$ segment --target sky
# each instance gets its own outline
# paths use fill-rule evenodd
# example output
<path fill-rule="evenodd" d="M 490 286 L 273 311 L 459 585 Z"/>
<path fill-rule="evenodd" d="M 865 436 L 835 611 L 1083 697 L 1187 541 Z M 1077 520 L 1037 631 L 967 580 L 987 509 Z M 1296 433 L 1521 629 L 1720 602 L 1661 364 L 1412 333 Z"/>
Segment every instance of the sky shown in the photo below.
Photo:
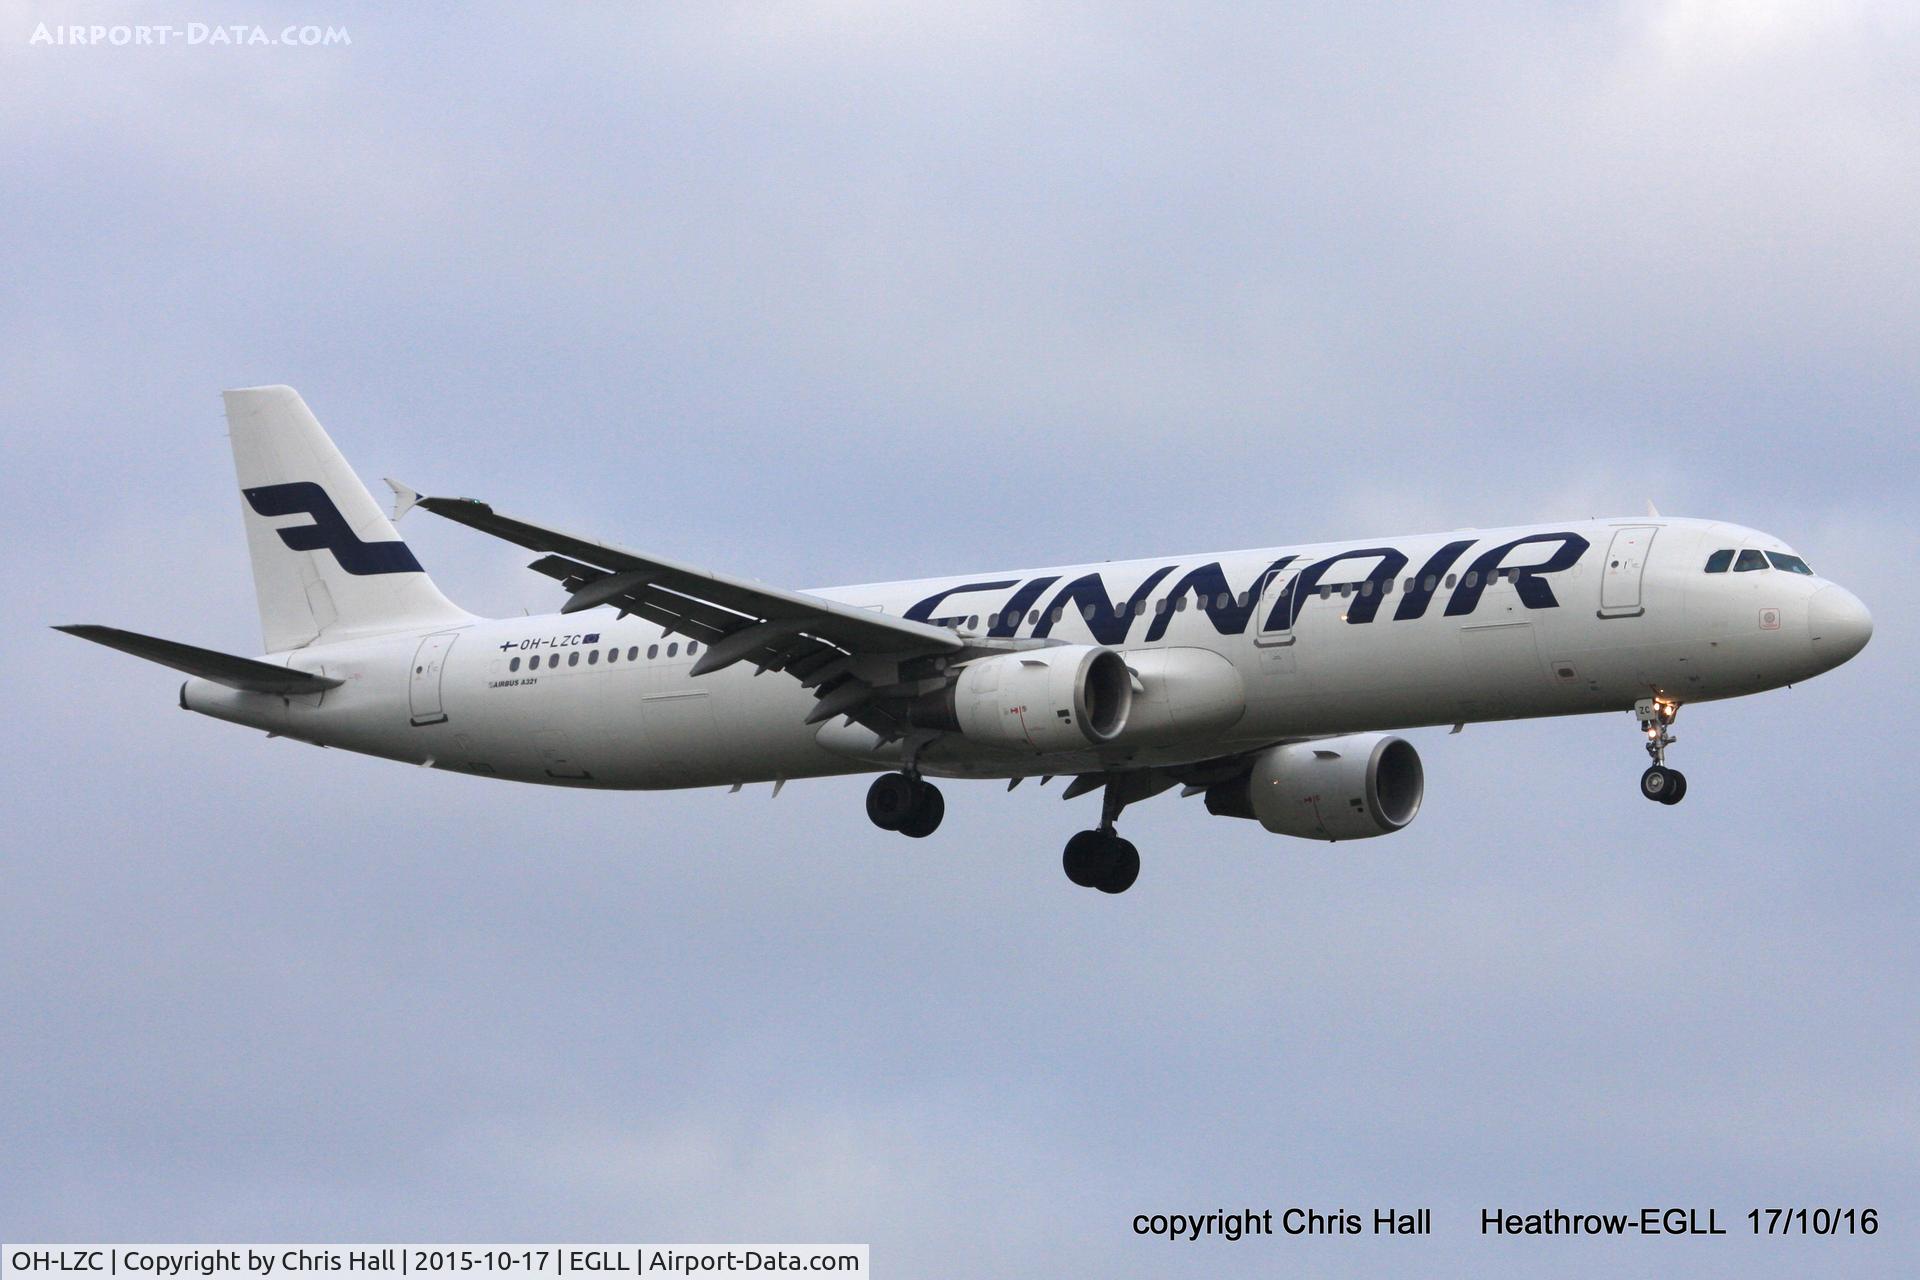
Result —
<path fill-rule="evenodd" d="M 0 1239 L 870 1241 L 876 1274 L 1318 1275 L 1911 1274 L 1920 1263 L 1920 900 L 1912 851 L 1913 591 L 1920 260 L 1920 18 L 1909 4 L 1699 0 L 1587 5 L 746 4 L 507 7 L 46 5 L 0 2 L 0 508 L 8 549 L 0 881 Z M 858 777 L 743 791 L 576 794 L 403 768 L 178 713 L 175 677 L 47 629 L 97 621 L 245 654 L 260 644 L 218 391 L 280 381 L 298 387 L 360 474 L 483 499 L 612 541 L 793 587 L 1645 511 L 1724 518 L 1774 532 L 1874 610 L 1876 639 L 1853 663 L 1803 686 L 1681 713 L 1685 804 L 1652 807 L 1635 793 L 1645 754 L 1624 714 L 1413 733 L 1429 782 L 1419 821 L 1388 840 L 1331 846 L 1289 841 L 1167 795 L 1125 815 L 1146 869 L 1122 898 L 1074 890 L 1057 855 L 1099 802 L 954 782 L 940 833 L 909 843 L 867 824 Z M 400 528 L 449 595 L 483 614 L 556 609 L 561 597 L 517 549 L 417 514 Z M 1150 1240 L 1134 1214 L 1432 1207 L 1431 1239 Z M 1726 1239 L 1527 1242 L 1482 1238 L 1480 1212 L 1672 1205 L 1718 1209 Z M 47 47 L 38 23 L 338 25 L 345 47 Z M 1743 1215 L 1771 1204 L 1878 1208 L 1874 1238 L 1755 1240 Z"/>

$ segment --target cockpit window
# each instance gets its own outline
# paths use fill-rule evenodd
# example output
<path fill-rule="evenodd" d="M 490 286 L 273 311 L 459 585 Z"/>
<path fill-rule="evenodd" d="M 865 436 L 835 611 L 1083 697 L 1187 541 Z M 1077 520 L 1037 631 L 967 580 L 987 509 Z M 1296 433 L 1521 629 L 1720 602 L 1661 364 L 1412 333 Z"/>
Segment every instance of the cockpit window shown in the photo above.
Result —
<path fill-rule="evenodd" d="M 1705 573 L 1722 573 L 1727 571 L 1731 564 L 1735 553 L 1733 549 L 1722 549 L 1712 553 L 1707 560 L 1705 567 Z"/>
<path fill-rule="evenodd" d="M 1750 549 L 1740 551 L 1733 571 L 1740 572 L 1758 570 L 1764 570 L 1767 566 L 1766 558 L 1761 551 Z"/>
<path fill-rule="evenodd" d="M 1812 576 L 1813 571 L 1802 558 L 1796 556 L 1768 551 L 1766 557 L 1776 569 L 1808 576 Z"/>

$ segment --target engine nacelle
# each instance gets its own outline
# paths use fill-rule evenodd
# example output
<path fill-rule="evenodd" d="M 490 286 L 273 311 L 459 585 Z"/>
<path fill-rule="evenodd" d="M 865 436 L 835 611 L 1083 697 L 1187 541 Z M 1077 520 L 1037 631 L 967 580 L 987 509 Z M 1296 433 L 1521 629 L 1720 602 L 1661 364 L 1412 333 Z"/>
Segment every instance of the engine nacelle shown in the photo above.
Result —
<path fill-rule="evenodd" d="M 1245 687 L 1240 673 L 1230 660 L 1216 651 L 1187 647 L 1166 647 L 1128 651 L 1124 656 L 1138 682 L 1122 740 L 1125 745 L 1173 743 L 1218 736 L 1240 721 L 1246 712 Z"/>
<path fill-rule="evenodd" d="M 1375 837 L 1402 829 L 1416 816 L 1424 793 L 1424 772 L 1416 750 L 1405 739 L 1389 734 L 1359 734 L 1271 747 L 1257 754 L 1247 777 L 1208 789 L 1205 804 L 1213 814 L 1255 819 L 1270 832 L 1307 838 L 1342 840 Z"/>
<path fill-rule="evenodd" d="M 953 685 L 916 703 L 911 718 L 916 725 L 959 732 L 967 739 L 986 745 L 1049 753 L 1081 750 L 1113 740 L 1126 726 L 1133 699 L 1132 675 L 1118 651 L 1095 646 L 1056 646 L 988 657 L 966 664 Z"/>

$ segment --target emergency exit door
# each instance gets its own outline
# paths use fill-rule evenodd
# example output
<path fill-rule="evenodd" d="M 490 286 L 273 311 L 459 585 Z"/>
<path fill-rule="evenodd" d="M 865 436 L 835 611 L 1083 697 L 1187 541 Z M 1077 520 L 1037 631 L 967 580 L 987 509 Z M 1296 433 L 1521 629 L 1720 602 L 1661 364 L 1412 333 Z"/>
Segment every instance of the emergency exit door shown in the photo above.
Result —
<path fill-rule="evenodd" d="M 1253 608 L 1249 629 L 1257 646 L 1264 647 L 1293 645 L 1295 638 L 1293 627 L 1294 617 L 1301 605 L 1293 598 L 1295 583 L 1300 571 L 1300 566 L 1269 570 L 1262 578 L 1253 593 Z"/>

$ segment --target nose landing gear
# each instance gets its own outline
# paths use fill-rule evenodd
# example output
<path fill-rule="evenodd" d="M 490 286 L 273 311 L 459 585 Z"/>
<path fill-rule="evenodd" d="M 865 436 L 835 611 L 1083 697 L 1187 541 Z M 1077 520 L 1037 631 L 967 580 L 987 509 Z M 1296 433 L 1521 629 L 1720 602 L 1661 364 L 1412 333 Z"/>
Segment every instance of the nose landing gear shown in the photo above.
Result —
<path fill-rule="evenodd" d="M 1684 774 L 1667 766 L 1665 762 L 1666 749 L 1678 740 L 1669 730 L 1677 715 L 1679 705 L 1661 698 L 1648 698 L 1637 701 L 1634 709 L 1646 738 L 1646 750 L 1654 763 L 1641 775 L 1640 792 L 1646 799 L 1670 805 L 1678 803 L 1685 795 L 1687 786 Z"/>
<path fill-rule="evenodd" d="M 901 772 L 880 775 L 870 787 L 866 804 L 869 818 L 879 828 L 916 838 L 924 838 L 936 830 L 944 817 L 944 799 L 938 788 L 922 778 Z"/>

